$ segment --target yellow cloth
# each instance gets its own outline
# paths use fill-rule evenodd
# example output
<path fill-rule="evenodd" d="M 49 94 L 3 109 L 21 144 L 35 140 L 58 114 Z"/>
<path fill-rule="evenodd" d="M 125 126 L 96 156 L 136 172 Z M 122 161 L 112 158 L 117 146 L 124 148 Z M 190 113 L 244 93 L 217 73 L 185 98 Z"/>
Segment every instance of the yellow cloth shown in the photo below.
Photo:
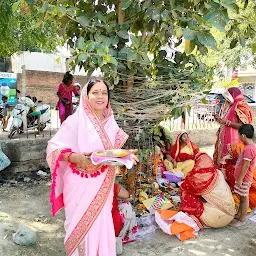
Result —
<path fill-rule="evenodd" d="M 177 162 L 177 166 L 178 167 L 174 168 L 173 163 L 166 159 L 164 162 L 166 169 L 171 171 L 175 173 L 179 171 L 183 172 L 184 176 L 185 176 L 193 169 L 195 162 L 195 161 L 191 159 L 192 160 L 187 160 L 183 162 Z M 184 153 L 192 155 L 193 153 L 192 148 L 187 145 L 181 149 L 181 153 Z"/>

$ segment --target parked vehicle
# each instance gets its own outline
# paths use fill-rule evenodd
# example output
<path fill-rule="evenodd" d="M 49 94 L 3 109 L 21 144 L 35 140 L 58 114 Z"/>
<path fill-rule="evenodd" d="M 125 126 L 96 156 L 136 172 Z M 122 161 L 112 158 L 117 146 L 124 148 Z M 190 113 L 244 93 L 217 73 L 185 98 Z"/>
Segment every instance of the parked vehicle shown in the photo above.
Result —
<path fill-rule="evenodd" d="M 221 108 L 225 101 L 225 99 L 222 94 L 223 93 L 210 93 L 205 97 L 206 103 L 207 104 L 199 103 L 195 106 L 195 112 L 197 116 L 199 119 L 203 119 L 214 120 L 214 115 L 220 113 Z M 243 95 L 245 99 L 249 105 L 255 105 L 256 107 L 256 102 L 249 97 L 245 95 Z"/>
<path fill-rule="evenodd" d="M 27 126 L 28 130 L 37 129 L 38 129 L 37 118 L 37 117 L 29 115 L 30 108 L 29 103 L 28 105 L 26 101 L 21 101 L 21 103 L 17 104 L 13 110 L 12 113 L 13 118 L 8 137 L 9 138 L 11 139 L 15 134 L 16 133 L 20 133 L 24 132 L 24 123 L 28 122 L 27 123 Z M 48 105 L 42 105 L 37 107 L 37 110 L 41 112 L 40 121 L 40 131 L 43 131 L 45 128 L 47 123 L 50 122 L 50 116 L 51 118 L 50 111 L 50 106 Z"/>
<path fill-rule="evenodd" d="M 73 113 L 75 113 L 79 105 L 79 97 L 73 96 L 72 99 L 73 109 Z"/>

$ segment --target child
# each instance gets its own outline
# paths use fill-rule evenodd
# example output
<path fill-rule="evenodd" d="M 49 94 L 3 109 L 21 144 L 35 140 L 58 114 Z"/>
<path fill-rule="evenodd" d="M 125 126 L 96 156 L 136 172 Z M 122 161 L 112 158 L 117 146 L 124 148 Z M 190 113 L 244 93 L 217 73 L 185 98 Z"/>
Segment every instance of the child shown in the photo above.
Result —
<path fill-rule="evenodd" d="M 239 135 L 240 139 L 245 145 L 237 161 L 235 170 L 234 174 L 235 180 L 234 192 L 240 196 L 240 202 L 239 209 L 234 221 L 229 225 L 233 226 L 238 227 L 244 224 L 244 223 L 249 205 L 249 192 L 251 185 L 253 176 L 253 172 L 256 167 L 256 146 L 252 139 L 254 135 L 254 129 L 252 125 L 248 124 L 243 124 L 239 129 Z"/>

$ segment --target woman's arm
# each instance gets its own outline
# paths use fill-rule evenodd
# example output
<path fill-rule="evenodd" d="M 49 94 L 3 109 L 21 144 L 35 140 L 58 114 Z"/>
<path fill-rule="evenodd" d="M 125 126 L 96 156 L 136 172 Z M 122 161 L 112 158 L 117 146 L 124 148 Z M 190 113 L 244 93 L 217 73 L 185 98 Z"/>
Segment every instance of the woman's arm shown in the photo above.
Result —
<path fill-rule="evenodd" d="M 118 192 L 117 197 L 124 199 L 128 199 L 129 197 L 129 192 L 123 187 L 119 184 L 120 188 L 119 193 Z"/>
<path fill-rule="evenodd" d="M 242 124 L 237 122 L 232 122 L 228 120 L 223 118 L 217 117 L 216 120 L 217 122 L 223 125 L 225 125 L 233 128 L 238 130 Z"/>
<path fill-rule="evenodd" d="M 83 169 L 87 169 L 92 163 L 89 156 L 92 154 L 90 153 L 78 153 L 66 152 L 68 153 L 64 153 L 62 157 L 62 161 L 67 162 L 73 163 L 76 164 Z"/>

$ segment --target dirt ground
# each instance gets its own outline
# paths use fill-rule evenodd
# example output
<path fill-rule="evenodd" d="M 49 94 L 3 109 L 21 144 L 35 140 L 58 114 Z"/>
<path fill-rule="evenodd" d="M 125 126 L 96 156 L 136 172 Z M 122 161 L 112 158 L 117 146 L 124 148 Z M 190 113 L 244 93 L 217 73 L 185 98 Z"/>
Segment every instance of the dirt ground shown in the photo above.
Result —
<path fill-rule="evenodd" d="M 0 256 L 64 256 L 65 254 L 63 243 L 64 235 L 63 225 L 64 221 L 64 217 L 62 212 L 57 218 L 52 219 L 50 208 L 49 199 L 50 181 L 34 181 L 32 180 L 28 183 L 20 182 L 14 186 L 3 184 L 0 187 Z M 170 256 L 174 255 L 195 256 L 213 255 L 214 256 L 222 255 L 229 256 L 236 256 L 240 255 L 247 256 L 256 256 L 256 224 L 248 220 L 245 226 L 238 228 L 227 227 L 220 229 L 205 229 L 200 232 L 198 238 L 184 242 L 180 242 L 175 236 L 171 236 L 164 234 L 159 230 L 155 233 L 147 237 L 142 241 L 137 241 L 131 244 L 125 245 L 123 256 L 138 256 L 142 255 L 153 256 Z M 37 245 L 33 247 L 25 247 L 14 244 L 12 240 L 12 235 L 17 229 L 20 224 L 24 224 L 30 227 L 37 232 Z"/>

